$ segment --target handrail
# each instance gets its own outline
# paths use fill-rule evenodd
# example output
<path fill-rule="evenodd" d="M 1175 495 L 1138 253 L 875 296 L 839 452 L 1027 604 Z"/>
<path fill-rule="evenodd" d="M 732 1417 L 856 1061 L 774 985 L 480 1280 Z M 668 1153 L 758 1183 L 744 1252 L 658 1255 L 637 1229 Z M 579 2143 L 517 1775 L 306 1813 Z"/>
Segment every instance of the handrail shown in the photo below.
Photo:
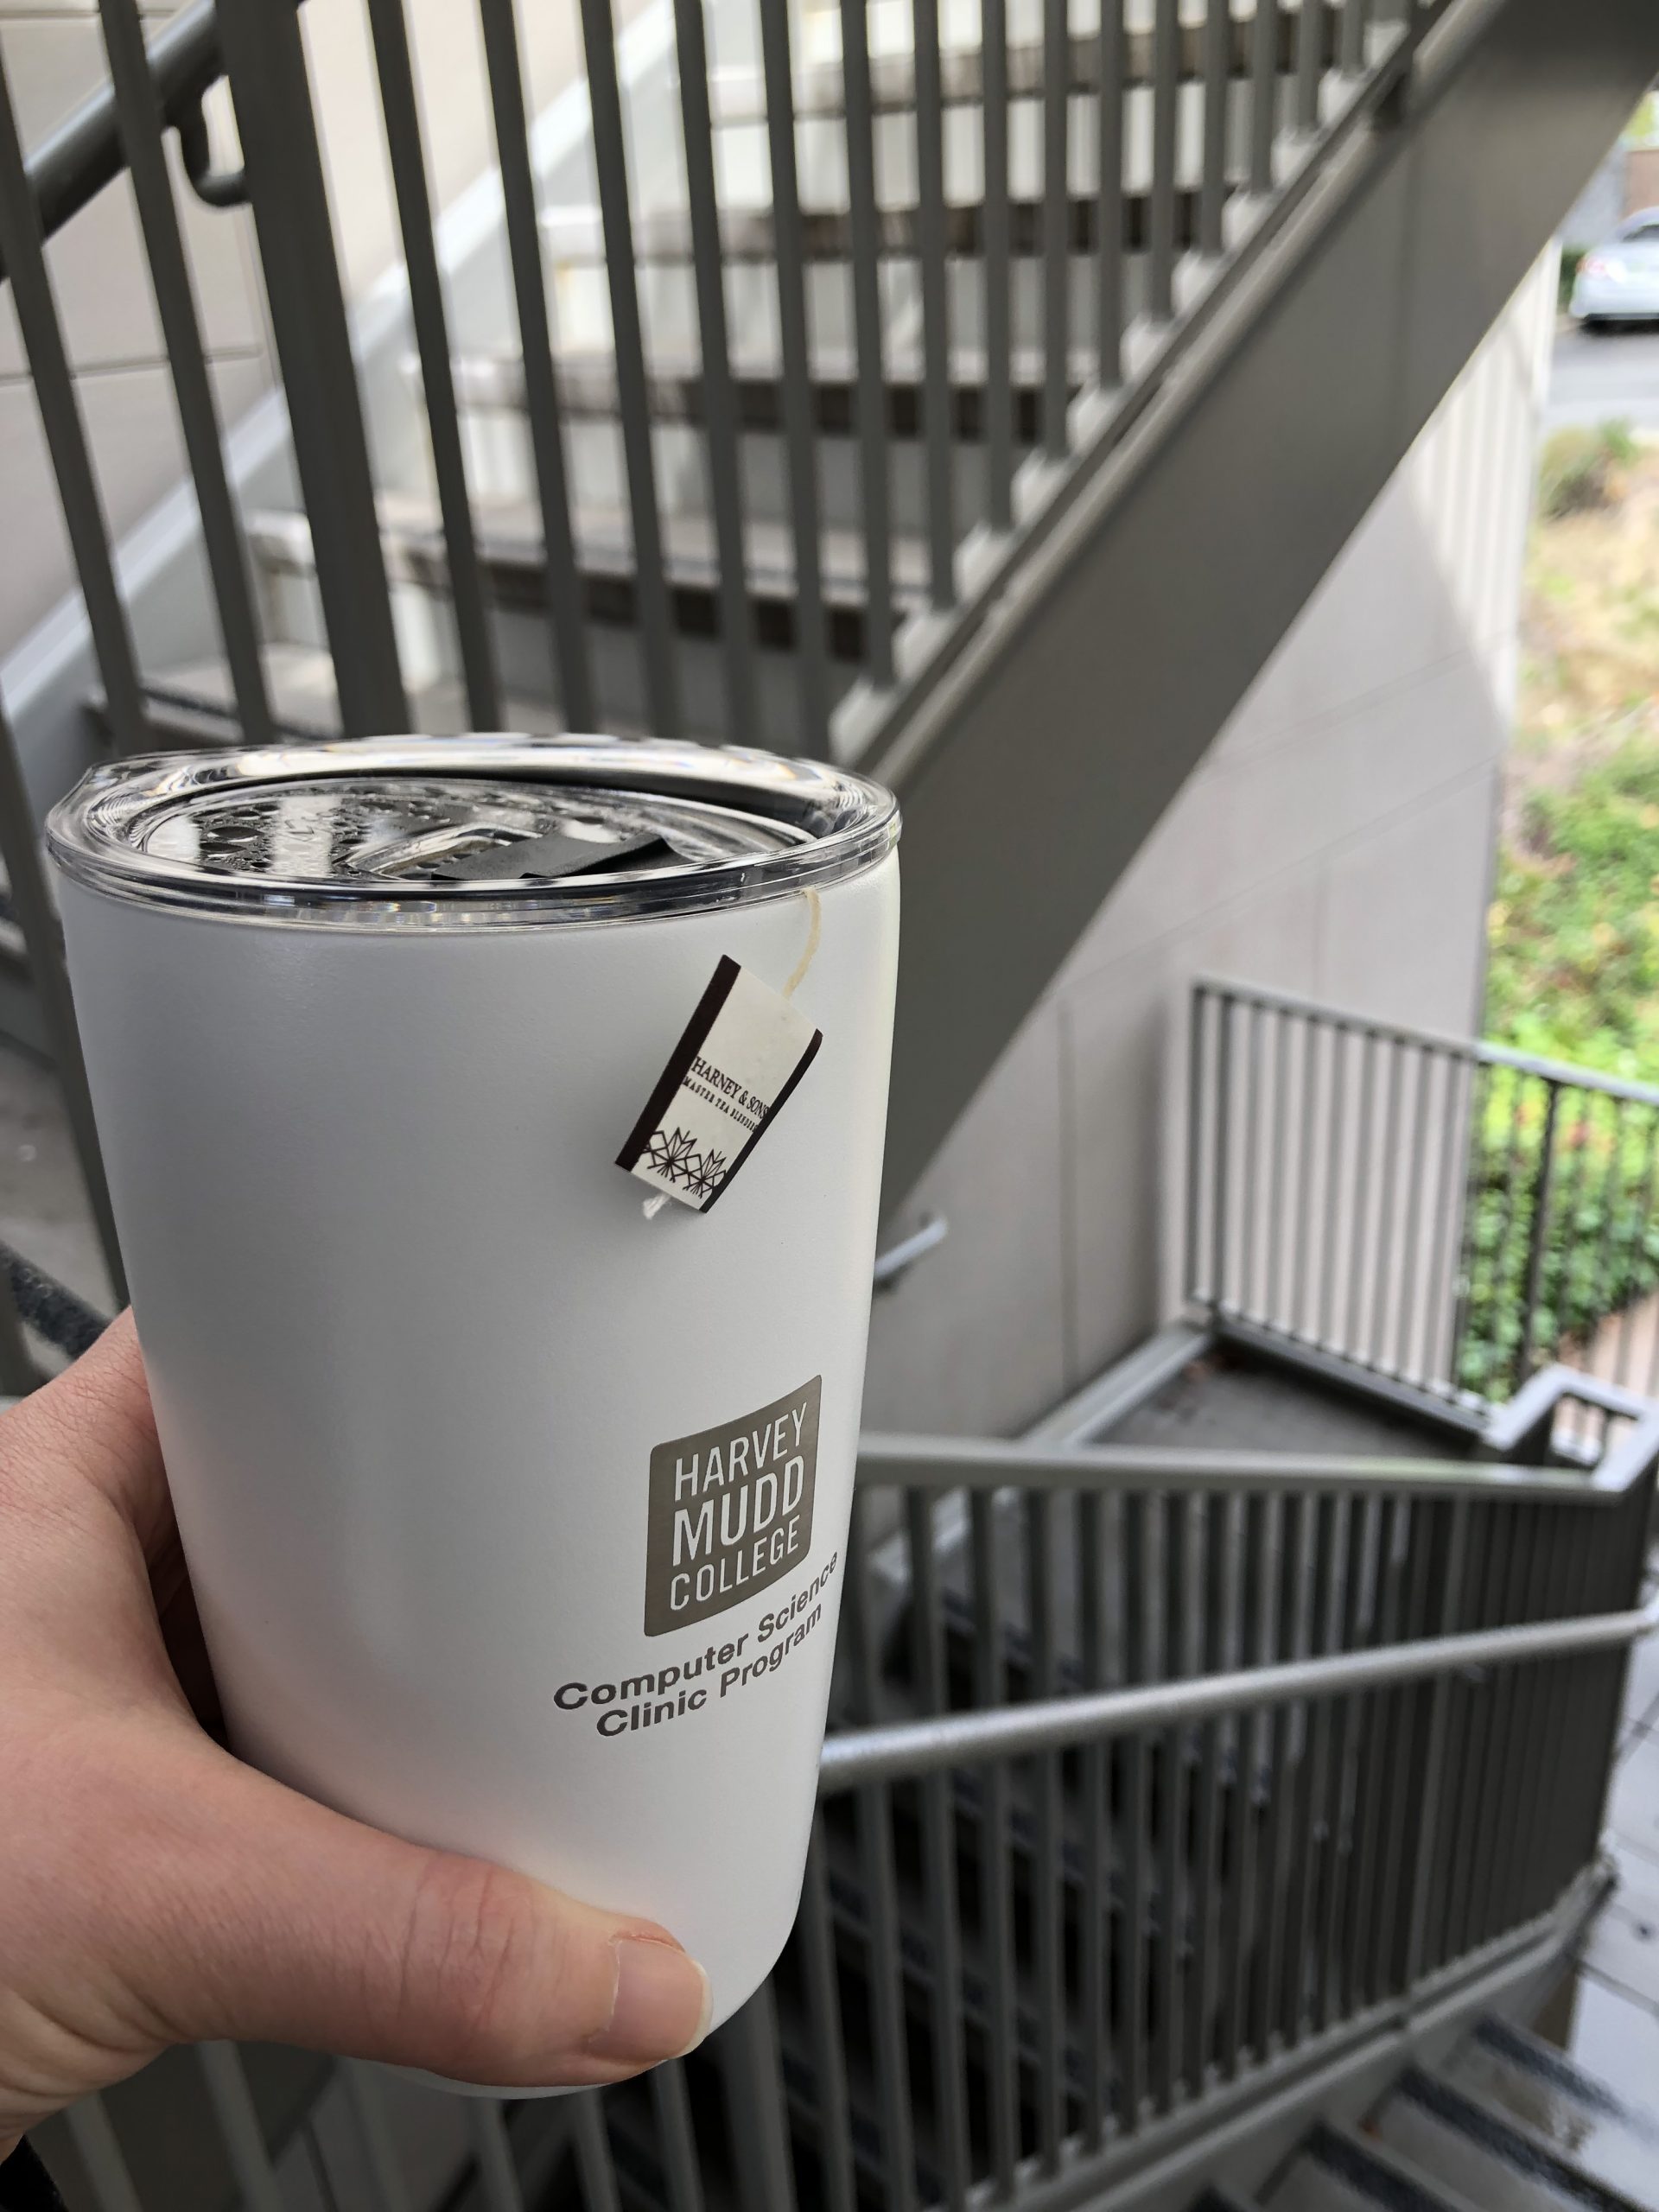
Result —
<path fill-rule="evenodd" d="M 1659 1631 L 1659 1599 L 1643 1609 L 1576 1619 L 1484 1630 L 1203 1677 L 935 1717 L 847 1732 L 826 1739 L 820 1767 L 819 1796 L 999 1758 L 1052 1751 L 1206 1720 L 1234 1713 L 1386 1688 L 1440 1675 L 1612 1649 Z"/>
<path fill-rule="evenodd" d="M 201 110 L 204 97 L 226 73 L 219 46 L 216 0 L 194 0 L 146 43 L 146 54 L 164 127 L 178 130 L 192 185 L 213 205 L 234 204 L 240 197 L 239 179 L 209 173 Z M 113 84 L 107 77 L 44 141 L 26 164 L 42 239 L 48 239 L 127 168 Z M 0 261 L 0 282 L 8 273 Z"/>
<path fill-rule="evenodd" d="M 1255 1487 L 1300 1492 L 1368 1493 L 1382 1488 L 1400 1497 L 1574 1500 L 1603 1507 L 1618 1502 L 1659 1454 L 1659 1424 L 1646 1432 L 1643 1454 L 1621 1446 L 1599 1467 L 1582 1472 L 1497 1462 L 1421 1459 L 1177 1447 L 1099 1446 L 1067 1449 L 1009 1440 L 867 1434 L 861 1441 L 856 1481 L 864 1487 L 983 1491 L 1007 1488 L 1084 1491 L 1132 1488 L 1166 1495 Z"/>
<path fill-rule="evenodd" d="M 1462 1058 L 1471 1064 L 1507 1068 L 1540 1079 L 1631 1103 L 1659 1107 L 1659 1086 L 1610 1076 L 1585 1067 L 1539 1056 L 1485 1040 L 1402 1025 L 1342 1009 L 1308 996 L 1220 977 L 1199 976 L 1192 984 L 1195 994 L 1233 1000 L 1239 1004 L 1314 1020 L 1335 1030 L 1395 1044 L 1426 1048 Z"/>

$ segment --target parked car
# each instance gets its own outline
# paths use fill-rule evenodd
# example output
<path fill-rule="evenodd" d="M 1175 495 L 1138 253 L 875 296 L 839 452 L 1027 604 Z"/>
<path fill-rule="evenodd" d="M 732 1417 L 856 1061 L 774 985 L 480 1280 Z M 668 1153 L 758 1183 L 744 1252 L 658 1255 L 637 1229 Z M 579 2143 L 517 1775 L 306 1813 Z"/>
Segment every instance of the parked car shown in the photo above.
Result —
<path fill-rule="evenodd" d="M 1587 253 L 1580 264 L 1571 298 L 1570 313 L 1587 332 L 1617 321 L 1659 319 L 1659 207 L 1649 207 L 1625 219 L 1607 240 Z"/>

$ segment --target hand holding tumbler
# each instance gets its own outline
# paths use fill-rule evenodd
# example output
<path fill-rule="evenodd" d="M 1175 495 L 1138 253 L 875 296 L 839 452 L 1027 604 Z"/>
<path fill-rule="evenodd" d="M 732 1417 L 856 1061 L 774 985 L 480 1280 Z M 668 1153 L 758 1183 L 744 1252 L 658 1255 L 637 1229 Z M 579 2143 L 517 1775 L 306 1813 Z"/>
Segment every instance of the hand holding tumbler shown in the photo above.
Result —
<path fill-rule="evenodd" d="M 129 760 L 97 770 L 54 812 L 48 831 L 89 1073 L 181 1532 L 233 1744 L 245 1758 L 340 1809 L 424 1844 L 487 1856 L 597 1904 L 660 1920 L 709 1970 L 718 2024 L 766 1978 L 793 1922 L 814 1801 L 855 1457 L 884 1129 L 898 936 L 897 806 L 879 787 L 823 765 L 709 748 L 584 739 L 379 740 Z"/>

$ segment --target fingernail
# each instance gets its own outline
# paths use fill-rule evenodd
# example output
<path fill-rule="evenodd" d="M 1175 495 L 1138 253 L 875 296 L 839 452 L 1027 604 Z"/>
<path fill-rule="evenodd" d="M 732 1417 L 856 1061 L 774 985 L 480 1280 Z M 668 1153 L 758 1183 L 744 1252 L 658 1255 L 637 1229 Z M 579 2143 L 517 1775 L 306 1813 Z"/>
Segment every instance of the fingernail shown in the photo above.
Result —
<path fill-rule="evenodd" d="M 700 1965 L 682 1950 L 665 1942 L 639 1938 L 616 1939 L 617 1978 L 611 2018 L 607 2027 L 588 2039 L 587 2048 L 594 2056 L 614 2062 L 649 2063 L 683 2055 L 702 2041 L 708 2030 L 712 1999 L 708 1977 Z"/>

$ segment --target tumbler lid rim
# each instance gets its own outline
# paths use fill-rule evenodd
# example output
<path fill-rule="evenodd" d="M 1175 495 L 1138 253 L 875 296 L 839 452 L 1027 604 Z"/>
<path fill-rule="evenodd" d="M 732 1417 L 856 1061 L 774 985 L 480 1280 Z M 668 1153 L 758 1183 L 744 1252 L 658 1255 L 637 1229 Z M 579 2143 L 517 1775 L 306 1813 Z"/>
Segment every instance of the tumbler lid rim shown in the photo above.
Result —
<path fill-rule="evenodd" d="M 894 796 L 871 780 L 828 764 L 741 748 L 588 735 L 543 736 L 506 733 L 442 738 L 401 736 L 129 756 L 92 770 L 48 815 L 45 838 L 53 860 L 70 880 L 111 896 L 244 920 L 332 922 L 373 928 L 587 922 L 689 912 L 818 888 L 874 865 L 896 844 L 900 820 Z M 361 865 L 297 866 L 264 838 L 245 865 L 231 838 L 205 862 L 174 834 L 179 822 L 211 823 L 246 798 L 254 814 L 281 813 L 286 794 L 324 806 L 361 795 L 421 791 L 449 799 L 474 781 L 483 791 L 520 791 L 550 822 L 565 808 L 577 819 L 576 836 L 638 830 L 659 840 L 656 852 L 610 869 L 601 857 L 574 873 L 506 880 L 501 866 L 469 875 L 466 855 L 507 857 L 512 839 L 480 847 L 461 825 L 458 852 L 438 880 L 425 861 L 410 872 L 375 873 Z"/>

